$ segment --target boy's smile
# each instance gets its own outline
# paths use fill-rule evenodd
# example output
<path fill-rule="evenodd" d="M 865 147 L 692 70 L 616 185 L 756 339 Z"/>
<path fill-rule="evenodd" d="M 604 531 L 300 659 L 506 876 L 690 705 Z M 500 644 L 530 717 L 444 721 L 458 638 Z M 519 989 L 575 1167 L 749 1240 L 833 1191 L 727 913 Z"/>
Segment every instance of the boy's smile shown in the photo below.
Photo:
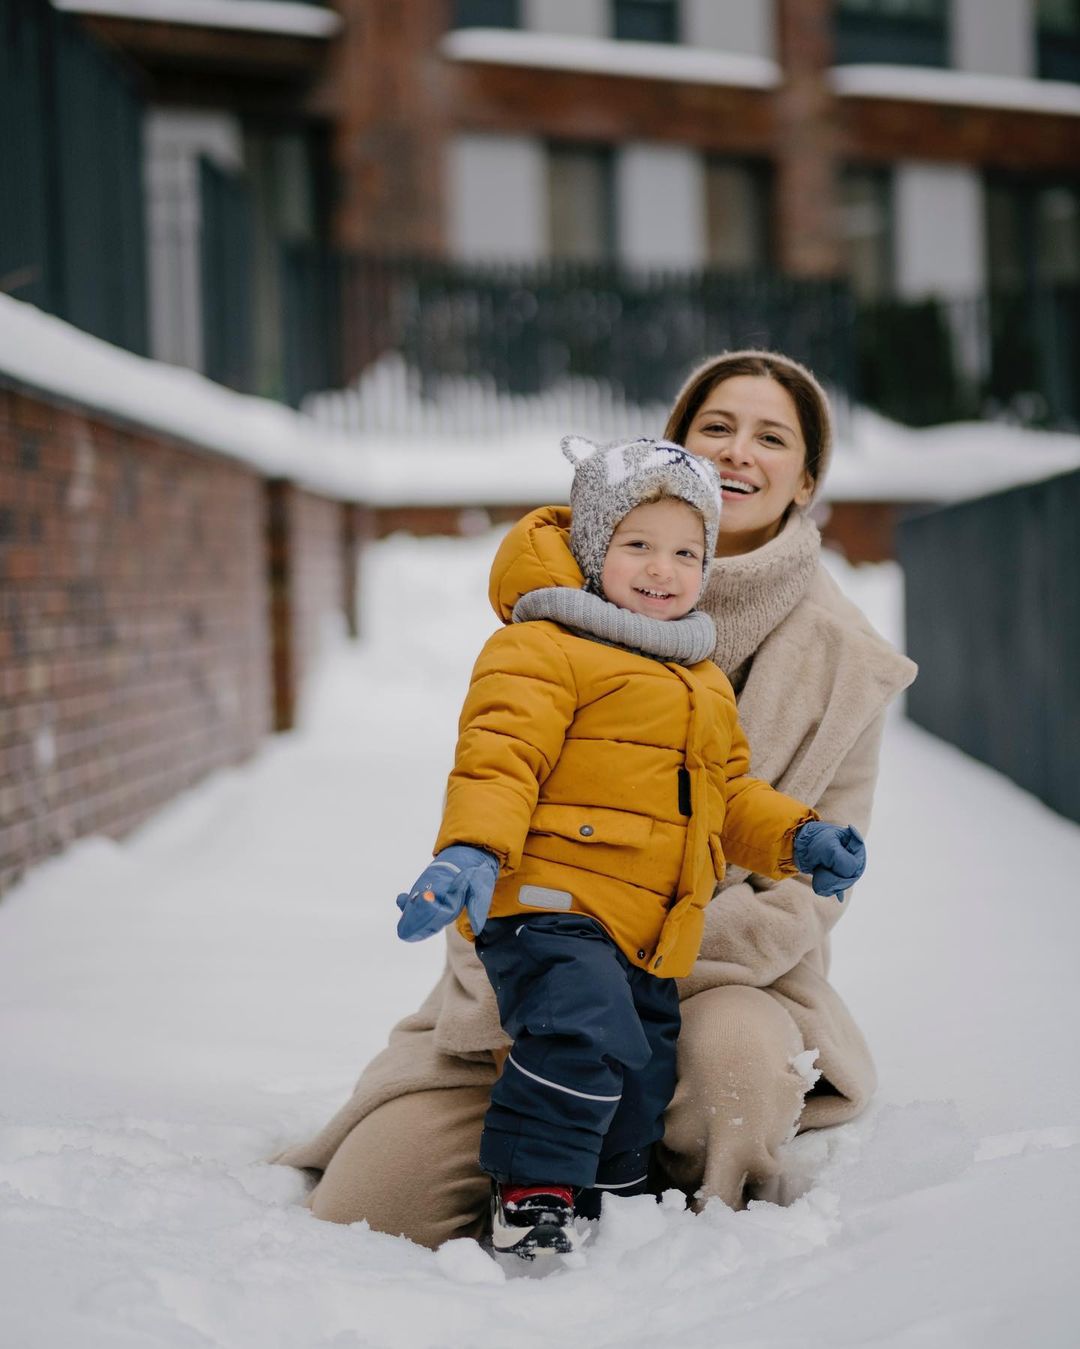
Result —
<path fill-rule="evenodd" d="M 609 601 L 632 612 L 663 620 L 685 617 L 698 600 L 703 581 L 705 531 L 703 519 L 695 509 L 680 499 L 667 497 L 635 507 L 620 522 L 613 533 L 602 571 L 603 593 Z"/>

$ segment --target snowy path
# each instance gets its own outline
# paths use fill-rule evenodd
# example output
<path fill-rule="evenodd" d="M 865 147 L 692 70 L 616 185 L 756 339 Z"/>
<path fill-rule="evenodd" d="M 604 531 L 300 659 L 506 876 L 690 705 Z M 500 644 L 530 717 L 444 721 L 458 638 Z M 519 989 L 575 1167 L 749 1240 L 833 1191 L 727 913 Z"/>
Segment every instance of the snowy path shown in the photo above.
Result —
<path fill-rule="evenodd" d="M 12 1349 L 203 1349 L 456 1349 L 577 1343 L 601 1346 L 881 1346 L 1065 1349 L 1080 1338 L 1074 1282 L 1079 1253 L 1080 1074 L 1077 1057 L 1080 829 L 898 718 L 887 740 L 869 874 L 835 940 L 835 975 L 873 1043 L 883 1082 L 875 1109 L 851 1126 L 798 1140 L 791 1155 L 796 1202 L 734 1214 L 716 1205 L 700 1217 L 637 1200 L 614 1206 L 581 1270 L 510 1283 L 468 1243 L 433 1254 L 385 1236 L 318 1223 L 301 1208 L 302 1178 L 259 1159 L 325 1120 L 396 1018 L 417 1003 L 440 963 L 438 943 L 406 948 L 395 940 L 393 896 L 427 858 L 468 666 L 492 623 L 482 604 L 491 542 L 391 541 L 374 551 L 364 580 L 369 640 L 329 661 L 300 733 L 277 740 L 248 768 L 208 783 L 121 847 L 93 840 L 39 870 L 0 907 L 0 1342 Z M 881 627 L 895 630 L 893 582 L 888 569 L 845 577 Z M 401 630 L 397 614 L 426 615 Z"/>

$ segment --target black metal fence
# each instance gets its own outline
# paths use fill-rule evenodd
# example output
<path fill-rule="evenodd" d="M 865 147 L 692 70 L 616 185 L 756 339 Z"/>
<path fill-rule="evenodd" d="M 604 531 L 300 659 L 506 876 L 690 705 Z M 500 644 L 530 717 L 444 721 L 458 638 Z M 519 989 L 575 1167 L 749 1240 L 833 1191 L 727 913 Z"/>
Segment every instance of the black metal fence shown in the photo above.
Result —
<path fill-rule="evenodd" d="M 919 724 L 1005 774 L 1065 816 L 1080 822 L 1080 513 L 1080 470 L 1066 475 L 908 519 L 900 527 L 900 558 L 905 572 L 907 651 L 920 664 L 920 674 L 908 696 L 908 714 Z M 1002 842 L 1002 864 L 1023 866 L 1021 842 Z"/>
<path fill-rule="evenodd" d="M 969 300 L 886 301 L 859 306 L 856 321 L 856 392 L 859 400 L 897 420 L 917 426 L 957 420 L 1006 417 L 1030 425 L 1066 428 L 1080 427 L 1080 284 L 1035 287 L 1023 292 L 994 292 Z"/>
<path fill-rule="evenodd" d="M 849 292 L 841 284 L 705 272 L 644 272 L 613 266 L 565 264 L 471 265 L 415 260 L 328 257 L 293 249 L 285 259 L 287 389 L 294 404 L 315 390 L 354 384 L 362 397 L 341 402 L 340 418 L 364 424 L 406 421 L 425 404 L 444 403 L 504 415 L 514 406 L 528 420 L 539 402 L 568 405 L 585 397 L 604 410 L 626 399 L 637 405 L 669 402 L 692 364 L 710 352 L 737 347 L 776 347 L 806 362 L 842 396 L 854 382 L 853 308 Z M 327 323 L 340 325 L 334 333 L 327 342 Z"/>
<path fill-rule="evenodd" d="M 582 402 L 609 426 L 620 405 L 665 405 L 692 364 L 707 353 L 743 346 L 778 347 L 811 365 L 844 406 L 857 400 L 911 426 L 980 418 L 1007 418 L 1024 424 L 1070 428 L 1080 425 L 1080 286 L 1071 285 L 964 300 L 893 301 L 857 304 L 845 284 L 703 271 L 655 272 L 578 264 L 486 265 L 333 255 L 294 247 L 283 256 L 285 390 L 294 406 L 326 389 L 344 392 L 308 402 L 320 412 L 356 429 L 435 424 L 435 409 L 444 408 L 444 424 L 468 427 L 529 421 L 541 406 L 580 419 Z"/>
<path fill-rule="evenodd" d="M 4 0 L 0 10 L 0 290 L 33 303 L 102 338 L 142 353 L 146 348 L 146 300 L 141 153 L 141 101 L 128 71 L 82 34 L 75 22 L 53 10 L 47 0 Z"/>

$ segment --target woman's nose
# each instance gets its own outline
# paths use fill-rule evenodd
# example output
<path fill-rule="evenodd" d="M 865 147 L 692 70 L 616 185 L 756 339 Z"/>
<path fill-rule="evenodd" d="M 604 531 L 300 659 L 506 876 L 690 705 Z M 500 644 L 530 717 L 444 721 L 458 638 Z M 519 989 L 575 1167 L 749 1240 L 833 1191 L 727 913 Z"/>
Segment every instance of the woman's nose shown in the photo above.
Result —
<path fill-rule="evenodd" d="M 744 464 L 751 462 L 753 457 L 753 437 L 747 432 L 733 435 L 727 439 L 716 456 L 716 460 L 735 464 L 739 463 Z"/>

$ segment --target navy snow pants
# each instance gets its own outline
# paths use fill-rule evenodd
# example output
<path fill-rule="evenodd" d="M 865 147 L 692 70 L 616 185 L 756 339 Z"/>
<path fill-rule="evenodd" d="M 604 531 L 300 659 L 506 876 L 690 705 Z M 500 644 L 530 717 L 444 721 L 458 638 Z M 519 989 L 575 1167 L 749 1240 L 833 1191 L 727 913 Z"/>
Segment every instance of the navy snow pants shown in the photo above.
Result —
<path fill-rule="evenodd" d="M 501 1076 L 493 1087 L 481 1142 L 479 1166 L 499 1181 L 520 1184 L 566 1183 L 593 1193 L 579 1198 L 578 1210 L 592 1216 L 599 1212 L 599 1192 L 634 1194 L 646 1191 L 651 1146 L 663 1136 L 663 1114 L 674 1092 L 680 1014 L 676 981 L 656 977 L 631 964 L 594 919 L 570 913 L 489 919 L 475 946 L 494 988 L 503 1027 L 515 1042 Z"/>

